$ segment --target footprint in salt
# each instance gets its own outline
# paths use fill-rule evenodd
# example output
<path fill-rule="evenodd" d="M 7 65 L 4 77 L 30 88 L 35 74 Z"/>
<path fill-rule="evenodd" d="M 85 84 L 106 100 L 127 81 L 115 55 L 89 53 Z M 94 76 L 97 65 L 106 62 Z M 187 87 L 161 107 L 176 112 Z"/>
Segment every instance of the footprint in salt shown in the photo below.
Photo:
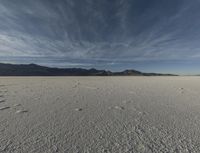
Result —
<path fill-rule="evenodd" d="M 7 106 L 2 106 L 4 107 L 0 107 L 0 111 L 3 110 L 9 109 L 11 107 Z"/>
<path fill-rule="evenodd" d="M 22 105 L 20 104 L 14 104 L 13 106 L 15 107 L 20 106 Z"/>
<path fill-rule="evenodd" d="M 120 110 L 124 110 L 125 108 L 121 106 L 116 106 L 113 108 Z"/>
<path fill-rule="evenodd" d="M 138 114 L 138 115 L 142 116 L 146 116 L 148 113 L 147 112 L 143 112 L 139 111 Z"/>
<path fill-rule="evenodd" d="M 5 100 L 4 95 L 0 95 L 0 103 L 1 101 L 4 102 Z"/>
<path fill-rule="evenodd" d="M 29 111 L 27 110 L 17 110 L 16 112 L 17 114 L 26 113 Z"/>
<path fill-rule="evenodd" d="M 179 88 L 180 93 L 184 94 L 182 93 L 184 93 L 184 88 Z"/>
<path fill-rule="evenodd" d="M 0 99 L 0 103 L 2 103 L 6 101 L 4 99 Z"/>
<path fill-rule="evenodd" d="M 76 88 L 81 84 L 79 82 L 78 83 L 74 83 L 76 84 L 72 87 L 74 88 Z"/>
<path fill-rule="evenodd" d="M 82 111 L 84 109 L 80 108 L 76 108 L 75 111 Z"/>

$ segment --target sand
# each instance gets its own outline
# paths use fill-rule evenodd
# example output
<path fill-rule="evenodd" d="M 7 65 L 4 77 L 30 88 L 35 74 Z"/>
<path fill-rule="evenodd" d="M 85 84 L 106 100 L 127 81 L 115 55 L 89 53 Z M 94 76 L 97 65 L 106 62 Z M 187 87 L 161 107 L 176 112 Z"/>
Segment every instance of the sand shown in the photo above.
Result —
<path fill-rule="evenodd" d="M 164 152 L 169 153 L 177 152 L 186 153 L 200 152 L 200 77 L 0 77 L 0 152 L 11 153 L 52 153 L 56 152 L 63 153 L 138 153 L 160 153 Z"/>

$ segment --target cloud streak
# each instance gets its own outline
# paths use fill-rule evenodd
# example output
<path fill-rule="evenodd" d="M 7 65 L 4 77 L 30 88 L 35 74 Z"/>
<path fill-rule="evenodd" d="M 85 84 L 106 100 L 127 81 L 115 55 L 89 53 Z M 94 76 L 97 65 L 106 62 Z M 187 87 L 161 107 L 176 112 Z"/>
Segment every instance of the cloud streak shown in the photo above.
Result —
<path fill-rule="evenodd" d="M 61 57 L 67 59 L 75 59 L 80 61 L 94 59 L 99 59 L 106 60 L 110 62 L 123 61 L 127 61 L 178 60 L 185 59 L 190 60 L 200 58 L 200 46 L 199 42 L 200 38 L 200 9 L 200 0 L 175 0 L 171 1 L 161 0 L 153 0 L 149 1 L 145 0 L 90 0 L 25 0 L 10 0 L 1 0 L 0 5 L 0 57 L 10 57 L 23 56 L 30 57 Z"/>

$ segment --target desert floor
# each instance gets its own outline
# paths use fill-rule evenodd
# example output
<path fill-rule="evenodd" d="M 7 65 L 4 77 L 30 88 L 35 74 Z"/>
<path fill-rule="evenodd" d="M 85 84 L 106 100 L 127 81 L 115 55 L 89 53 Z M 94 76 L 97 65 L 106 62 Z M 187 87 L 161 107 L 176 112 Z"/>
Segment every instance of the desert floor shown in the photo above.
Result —
<path fill-rule="evenodd" d="M 200 77 L 0 77 L 0 152 L 11 153 L 49 153 L 53 152 L 66 153 L 129 153 L 133 152 L 135 153 L 146 152 L 144 153 L 180 152 L 184 153 L 191 152 L 200 152 Z"/>

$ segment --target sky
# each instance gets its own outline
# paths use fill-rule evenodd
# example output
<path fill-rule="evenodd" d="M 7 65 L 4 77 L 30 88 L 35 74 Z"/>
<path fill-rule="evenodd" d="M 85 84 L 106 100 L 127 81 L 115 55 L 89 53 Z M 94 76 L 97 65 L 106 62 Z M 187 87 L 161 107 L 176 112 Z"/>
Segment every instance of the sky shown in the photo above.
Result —
<path fill-rule="evenodd" d="M 200 74 L 200 0 L 0 0 L 0 62 L 9 63 L 24 64 L 33 63 L 47 66 L 58 67 L 75 67 L 105 69 L 114 71 L 118 71 L 126 69 L 134 69 L 146 72 L 154 72 L 184 74 Z"/>

